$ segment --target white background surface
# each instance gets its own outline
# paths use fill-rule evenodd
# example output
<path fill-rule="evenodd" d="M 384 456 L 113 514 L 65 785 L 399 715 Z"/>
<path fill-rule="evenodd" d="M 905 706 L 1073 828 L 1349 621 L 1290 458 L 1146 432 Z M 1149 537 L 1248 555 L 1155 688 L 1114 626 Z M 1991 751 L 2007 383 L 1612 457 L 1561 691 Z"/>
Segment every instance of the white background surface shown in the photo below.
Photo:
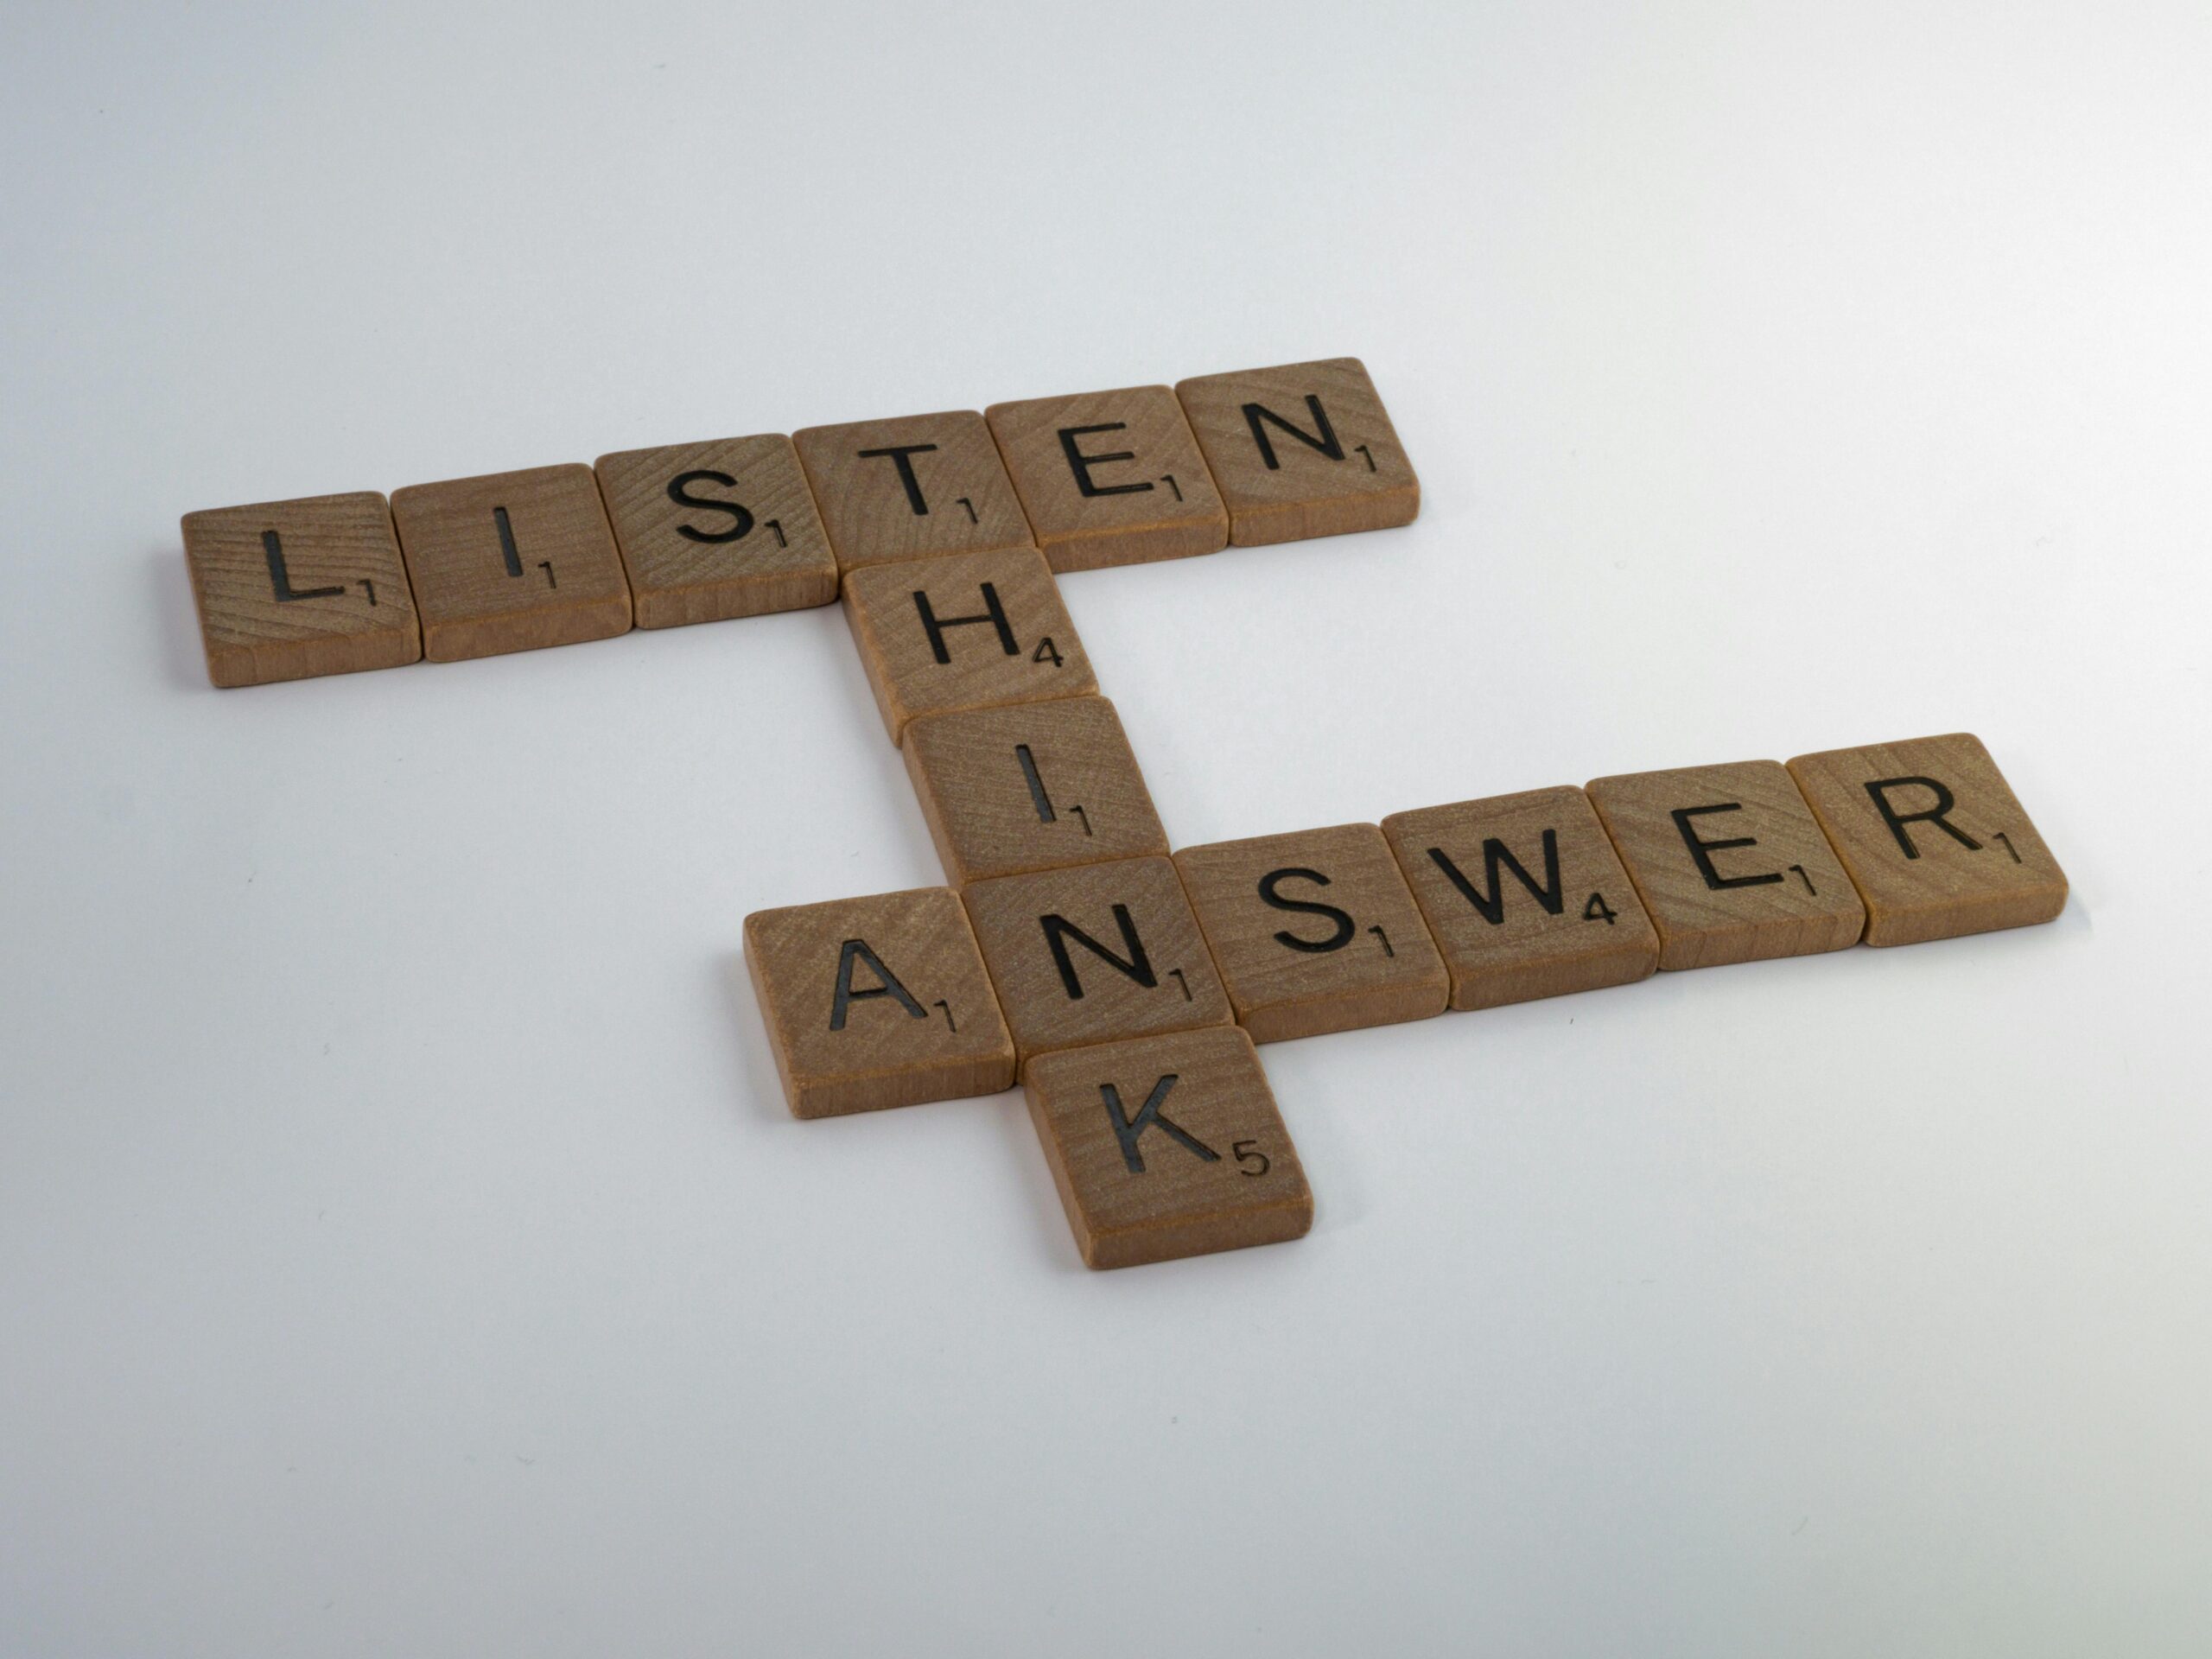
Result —
<path fill-rule="evenodd" d="M 1541 5 L 940 8 L 9 7 L 0 16 L 0 442 L 8 593 L 0 629 L 0 1655 L 2202 1654 L 2212 1632 L 2212 1148 L 2203 1079 L 2212 351 L 2212 29 L 2202 7 Z M 1082 1270 L 1017 1095 L 804 1125 L 786 1117 L 736 953 L 747 911 L 940 879 L 835 608 L 506 658 L 217 694 L 205 683 L 175 524 L 186 509 L 582 460 L 614 448 L 1135 383 L 1347 352 L 1369 361 L 1426 486 L 1413 529 L 1069 578 L 1066 595 L 1179 845 L 1611 773 L 1970 728 L 1987 740 L 2075 884 L 2056 926 L 1967 941 L 1698 972 L 1556 1001 L 1277 1046 L 1264 1055 L 1320 1205 L 1303 1243 L 1113 1274 Z"/>

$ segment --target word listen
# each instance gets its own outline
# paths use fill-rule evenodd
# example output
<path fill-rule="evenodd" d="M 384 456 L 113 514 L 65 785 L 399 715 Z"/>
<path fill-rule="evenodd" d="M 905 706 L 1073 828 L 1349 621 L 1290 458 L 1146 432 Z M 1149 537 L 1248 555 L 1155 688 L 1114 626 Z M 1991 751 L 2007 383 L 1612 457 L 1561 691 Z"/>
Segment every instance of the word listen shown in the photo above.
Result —
<path fill-rule="evenodd" d="M 588 467 L 573 463 L 412 486 L 198 512 L 183 518 L 182 534 L 212 682 L 227 687 L 577 643 L 626 632 L 829 604 L 862 572 L 926 558 L 965 557 L 991 592 L 1028 582 L 1027 564 L 1058 572 L 1207 554 L 1218 549 L 1407 524 L 1417 514 L 1420 487 L 1362 364 L 1344 359 L 960 410 L 617 452 Z M 884 704 L 888 723 L 959 702 Z M 1082 670 L 1056 676 L 1060 696 L 1084 689 Z M 1019 554 L 1015 568 L 989 564 L 990 556 Z"/>

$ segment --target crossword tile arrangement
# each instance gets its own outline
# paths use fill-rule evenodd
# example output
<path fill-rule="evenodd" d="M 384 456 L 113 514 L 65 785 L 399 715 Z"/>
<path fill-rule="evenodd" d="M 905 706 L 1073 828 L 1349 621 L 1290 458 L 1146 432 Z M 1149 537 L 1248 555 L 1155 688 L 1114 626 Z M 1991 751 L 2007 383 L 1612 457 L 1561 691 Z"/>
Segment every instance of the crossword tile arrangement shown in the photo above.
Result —
<path fill-rule="evenodd" d="M 1054 574 L 1403 524 L 1419 512 L 1419 483 L 1363 365 L 1344 358 L 957 411 L 623 452 L 597 461 L 400 488 L 190 513 L 181 529 L 213 683 L 227 687 L 486 655 L 842 601 L 887 734 L 900 748 L 950 885 L 763 911 L 745 918 L 744 952 L 790 1109 L 806 1119 L 996 1092 L 1020 1082 L 1084 1262 L 1113 1268 L 1299 1237 L 1311 1227 L 1313 1198 L 1254 1045 L 1629 983 L 1656 972 L 1940 938 L 2055 919 L 2067 880 L 1980 740 L 1963 733 L 1765 760 L 1626 775 L 1397 813 L 1384 819 L 1174 850 L 1059 592 Z"/>

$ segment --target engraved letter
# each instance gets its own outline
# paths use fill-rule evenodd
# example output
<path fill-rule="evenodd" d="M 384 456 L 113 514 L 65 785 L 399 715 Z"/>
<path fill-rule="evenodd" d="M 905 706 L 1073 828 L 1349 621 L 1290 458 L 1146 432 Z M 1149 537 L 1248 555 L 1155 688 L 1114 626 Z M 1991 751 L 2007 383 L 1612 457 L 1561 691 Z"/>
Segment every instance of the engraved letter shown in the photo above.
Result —
<path fill-rule="evenodd" d="M 912 513 L 916 516 L 926 516 L 930 510 L 910 457 L 913 454 L 935 451 L 939 447 L 933 443 L 893 446 L 859 451 L 860 458 L 889 458 L 893 460 Z"/>
<path fill-rule="evenodd" d="M 1218 1161 L 1220 1156 L 1163 1114 L 1160 1107 L 1179 1079 L 1178 1074 L 1166 1074 L 1159 1077 L 1134 1120 L 1126 1116 L 1116 1085 L 1109 1083 L 1099 1087 L 1128 1171 L 1134 1174 L 1145 1173 L 1145 1166 L 1138 1144 L 1147 1128 L 1158 1127 L 1203 1161 Z"/>
<path fill-rule="evenodd" d="M 845 1029 L 850 1003 L 888 995 L 899 1002 L 912 1018 L 927 1019 L 925 1011 L 863 939 L 853 938 L 842 943 L 830 1028 L 833 1032 Z M 871 988 L 855 989 L 852 982 L 855 963 L 863 961 L 880 982 Z"/>
<path fill-rule="evenodd" d="M 1330 886 L 1330 878 L 1318 871 L 1301 868 L 1286 868 L 1269 872 L 1258 882 L 1258 893 L 1262 901 L 1272 907 L 1286 911 L 1308 913 L 1333 918 L 1332 932 L 1326 938 L 1312 940 L 1282 930 L 1273 936 L 1287 949 L 1317 954 L 1337 951 L 1351 940 L 1357 931 L 1351 915 L 1331 905 L 1281 896 L 1276 888 L 1281 881 L 1294 879 Z"/>
<path fill-rule="evenodd" d="M 1090 468 L 1099 465 L 1135 460 L 1135 451 L 1087 454 L 1080 451 L 1076 440 L 1084 435 L 1125 429 L 1126 423 L 1116 423 L 1058 429 L 1058 436 L 1081 495 L 1085 498 L 1112 494 L 1145 493 L 1155 488 L 1150 480 L 1101 486 L 1093 480 Z"/>
<path fill-rule="evenodd" d="M 1952 824 L 1945 816 L 1955 808 L 1955 798 L 1949 789 L 1935 779 L 1923 777 L 1905 777 L 1869 782 L 1864 785 L 1908 860 L 1916 860 L 1921 855 L 1904 826 L 1913 822 L 1931 822 L 1969 850 L 1980 851 L 1982 845 Z M 1887 791 L 1912 786 L 1923 787 L 1934 794 L 1936 804 L 1926 810 L 1899 814 L 1888 798 Z"/>
<path fill-rule="evenodd" d="M 1696 817 L 1742 810 L 1741 803 L 1730 803 L 1672 810 L 1671 816 L 1708 888 L 1713 891 L 1783 882 L 1784 876 L 1781 871 L 1733 877 L 1720 876 L 1710 855 L 1715 851 L 1757 845 L 1757 838 L 1749 836 L 1718 841 L 1701 841 L 1690 820 Z"/>
<path fill-rule="evenodd" d="M 1242 410 L 1268 470 L 1280 470 L 1280 461 L 1273 444 L 1262 423 L 1263 420 L 1332 460 L 1344 461 L 1346 453 L 1337 438 L 1318 396 L 1309 394 L 1305 400 L 1319 434 L 1317 438 L 1256 402 L 1245 404 Z"/>
<path fill-rule="evenodd" d="M 1147 988 L 1157 988 L 1158 981 L 1127 906 L 1116 903 L 1111 909 L 1129 957 L 1124 960 L 1056 913 L 1040 917 L 1040 924 L 1070 1000 L 1081 1000 L 1086 994 L 1069 956 L 1066 941 L 1071 938 L 1128 978 Z"/>

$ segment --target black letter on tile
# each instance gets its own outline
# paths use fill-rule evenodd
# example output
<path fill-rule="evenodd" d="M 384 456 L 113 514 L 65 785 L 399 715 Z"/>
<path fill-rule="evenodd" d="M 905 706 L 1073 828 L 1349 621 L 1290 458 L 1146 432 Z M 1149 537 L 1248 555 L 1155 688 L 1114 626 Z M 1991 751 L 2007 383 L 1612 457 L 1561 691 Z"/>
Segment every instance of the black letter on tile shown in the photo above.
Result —
<path fill-rule="evenodd" d="M 1076 440 L 1081 435 L 1126 429 L 1126 423 L 1115 423 L 1058 429 L 1058 436 L 1082 497 L 1150 492 L 1155 486 L 1150 480 L 1100 486 L 1091 479 L 1090 467 L 1098 465 L 1135 460 L 1135 451 L 1089 454 L 1080 452 Z"/>
<path fill-rule="evenodd" d="M 512 529 L 508 510 L 504 505 L 493 507 L 493 514 L 507 575 L 512 578 L 518 578 L 524 574 L 519 551 Z"/>
<path fill-rule="evenodd" d="M 930 510 L 910 457 L 914 454 L 934 452 L 939 447 L 932 442 L 886 447 L 857 452 L 861 458 L 889 458 L 893 460 L 912 513 L 916 516 L 926 516 Z"/>
<path fill-rule="evenodd" d="M 1066 940 L 1071 938 L 1119 972 L 1146 988 L 1157 988 L 1158 981 L 1127 906 L 1116 903 L 1111 908 L 1129 957 L 1120 957 L 1056 913 L 1040 917 L 1040 923 L 1068 997 L 1079 1001 L 1086 995 L 1068 953 Z"/>
<path fill-rule="evenodd" d="M 340 595 L 346 591 L 343 584 L 297 591 L 291 587 L 287 565 L 277 531 L 271 529 L 263 531 L 262 543 L 276 599 L 281 602 Z"/>
<path fill-rule="evenodd" d="M 987 609 L 983 613 L 941 619 L 937 616 L 925 590 L 913 590 L 912 598 L 928 637 L 937 663 L 949 665 L 952 660 L 944 636 L 944 630 L 960 626 L 989 623 L 995 626 L 1005 655 L 1018 655 L 1020 649 L 992 582 L 980 583 L 980 591 Z"/>
<path fill-rule="evenodd" d="M 1542 837 L 1546 875 L 1544 883 L 1540 886 L 1499 838 L 1487 838 L 1483 844 L 1485 890 L 1479 893 L 1440 846 L 1427 849 L 1429 857 L 1484 918 L 1492 925 L 1503 925 L 1505 897 L 1502 887 L 1501 868 L 1510 869 L 1549 915 L 1562 914 L 1563 899 L 1555 830 L 1547 828 Z"/>
<path fill-rule="evenodd" d="M 1116 1084 L 1100 1084 L 1101 1092 L 1128 1171 L 1135 1175 L 1147 1173 L 1138 1144 L 1147 1128 L 1158 1127 L 1203 1161 L 1219 1161 L 1219 1155 L 1160 1112 L 1160 1107 L 1179 1079 L 1179 1074 L 1165 1074 L 1158 1079 L 1134 1120 L 1127 1116 Z"/>
<path fill-rule="evenodd" d="M 1946 816 L 1956 806 L 1953 793 L 1942 783 L 1926 777 L 1905 777 L 1870 782 L 1864 785 L 1908 860 L 1916 860 L 1921 855 L 1904 826 L 1913 822 L 1931 822 L 1969 850 L 1982 850 L 1981 845 L 1950 823 Z M 1886 798 L 1888 790 L 1910 786 L 1923 787 L 1933 792 L 1936 804 L 1928 810 L 1899 814 Z"/>
<path fill-rule="evenodd" d="M 844 940 L 842 946 L 830 1026 L 831 1032 L 845 1029 L 849 1003 L 887 995 L 897 1001 L 912 1018 L 927 1020 L 927 1014 L 862 938 Z M 864 961 L 880 982 L 873 988 L 855 989 L 852 984 L 853 969 L 857 961 Z"/>
<path fill-rule="evenodd" d="M 691 494 L 689 486 L 698 481 L 709 481 L 728 487 L 734 487 L 737 480 L 724 473 L 702 468 L 680 474 L 670 481 L 665 493 L 677 505 L 728 514 L 734 521 L 728 528 L 713 531 L 702 531 L 689 524 L 677 524 L 677 533 L 689 540 L 704 543 L 726 543 L 743 539 L 753 525 L 753 514 L 741 504 Z"/>
<path fill-rule="evenodd" d="M 1291 950 L 1318 954 L 1340 950 L 1353 938 L 1357 931 L 1351 916 L 1342 909 L 1325 904 L 1282 897 L 1277 891 L 1279 882 L 1295 878 L 1324 886 L 1330 885 L 1330 878 L 1317 870 L 1302 868 L 1286 868 L 1268 872 L 1258 883 L 1258 894 L 1265 904 L 1280 910 L 1325 916 L 1333 919 L 1333 931 L 1329 937 L 1317 940 L 1305 938 L 1283 930 L 1274 934 L 1276 940 Z"/>
<path fill-rule="evenodd" d="M 1320 435 L 1313 436 L 1256 402 L 1243 404 L 1243 412 L 1268 469 L 1278 470 L 1281 465 L 1274 445 L 1262 424 L 1263 420 L 1273 423 L 1284 432 L 1333 461 L 1343 461 L 1346 454 L 1333 431 L 1319 397 L 1309 394 L 1305 400 Z"/>
<path fill-rule="evenodd" d="M 1673 810 L 1671 816 L 1709 890 L 1718 890 L 1780 883 L 1785 879 L 1782 872 L 1723 878 L 1718 872 L 1710 855 L 1714 851 L 1757 845 L 1756 837 L 1742 837 L 1719 841 L 1701 841 L 1690 820 L 1700 816 L 1743 810 L 1741 803 L 1728 803 L 1694 808 Z"/>
<path fill-rule="evenodd" d="M 1037 766 L 1030 745 L 1016 744 L 1014 752 L 1040 823 L 1050 823 L 1058 821 L 1054 807 Z"/>

